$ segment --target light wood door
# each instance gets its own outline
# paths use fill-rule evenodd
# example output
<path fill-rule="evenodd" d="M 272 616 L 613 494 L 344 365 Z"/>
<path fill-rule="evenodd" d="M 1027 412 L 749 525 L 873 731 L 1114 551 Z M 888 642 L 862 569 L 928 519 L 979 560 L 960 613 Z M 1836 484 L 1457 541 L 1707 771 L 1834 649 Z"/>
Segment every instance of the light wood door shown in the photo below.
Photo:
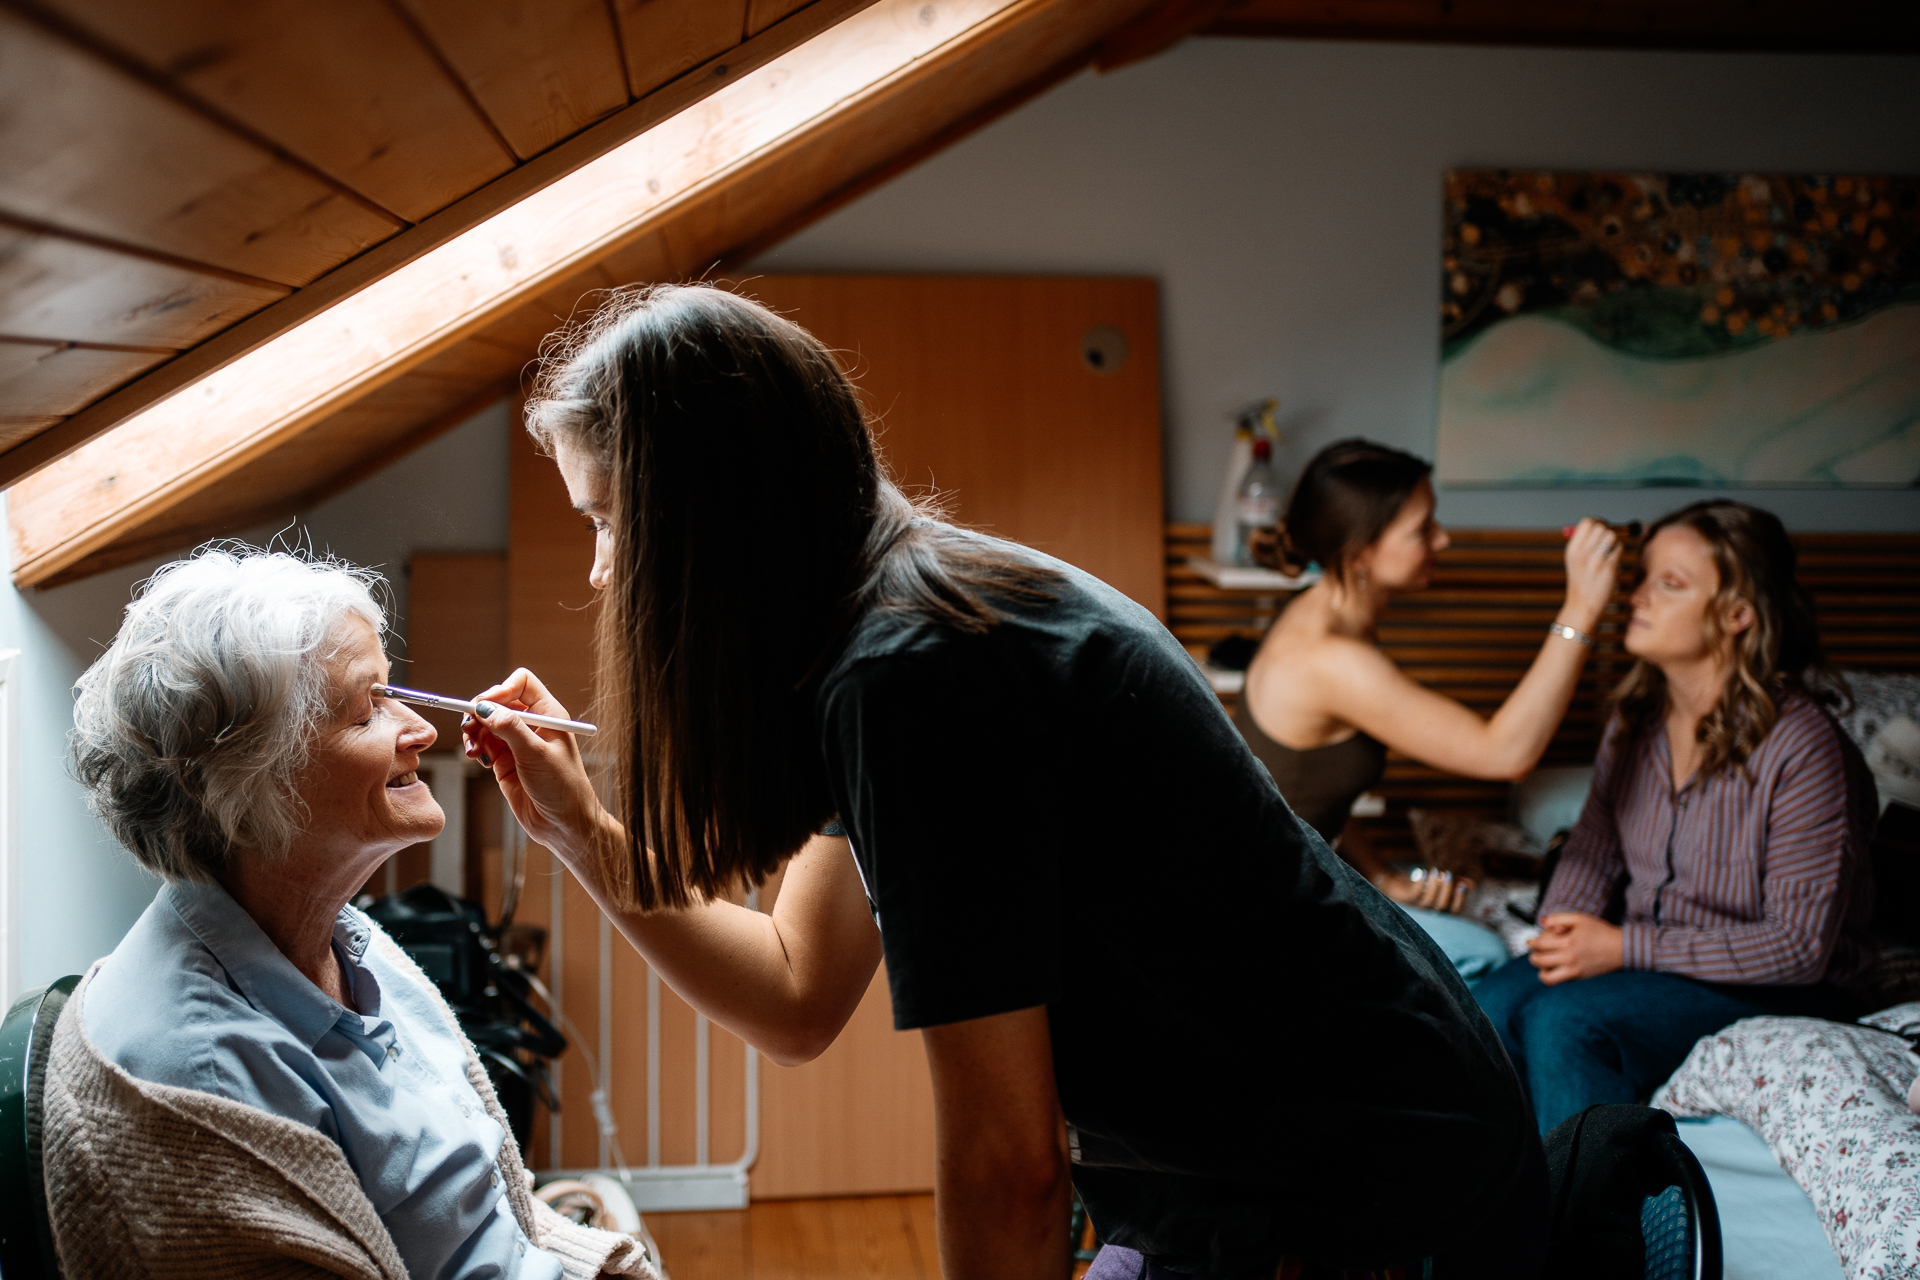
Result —
<path fill-rule="evenodd" d="M 1164 617 L 1162 445 L 1156 283 L 1149 279 L 915 276 L 795 276 L 755 276 L 737 289 L 785 314 L 839 352 L 875 421 L 882 451 L 897 481 L 911 491 L 937 490 L 960 523 L 1046 551 L 1103 579 Z"/>
<path fill-rule="evenodd" d="M 1164 607 L 1157 323 L 1154 284 L 1140 280 L 847 277 L 759 277 L 745 289 L 813 330 L 841 353 L 877 420 L 888 461 L 907 485 L 937 483 L 963 522 L 1029 543 L 1098 574 L 1157 611 Z M 837 1042 L 817 1061 L 795 1069 L 762 1062 L 761 1149 L 750 1180 L 755 1199 L 907 1192 L 932 1188 L 933 1101 L 920 1037 L 894 1031 L 883 969 Z M 557 469 L 519 432 L 514 433 L 507 587 L 508 662 L 534 669 L 572 710 L 589 707 L 592 681 L 592 537 L 568 502 Z M 646 969 L 559 866 L 536 848 L 519 918 L 554 930 L 549 972 L 580 1035 L 603 1051 L 623 1150 L 637 1164 L 648 1150 L 646 1087 Z M 663 989 L 659 1150 L 664 1163 L 688 1163 L 696 1154 L 691 1010 Z M 571 1054 L 562 1066 L 558 1137 L 542 1124 L 530 1153 L 535 1168 L 601 1163 L 584 1064 Z M 712 1107 L 707 1153 L 715 1162 L 735 1158 L 745 1138 L 739 1086 L 744 1046 L 716 1028 L 707 1083 Z M 1110 367 L 1096 372 L 1081 354 L 1090 330 L 1093 339 Z M 779 891 L 777 879 L 762 894 L 768 909 Z"/>

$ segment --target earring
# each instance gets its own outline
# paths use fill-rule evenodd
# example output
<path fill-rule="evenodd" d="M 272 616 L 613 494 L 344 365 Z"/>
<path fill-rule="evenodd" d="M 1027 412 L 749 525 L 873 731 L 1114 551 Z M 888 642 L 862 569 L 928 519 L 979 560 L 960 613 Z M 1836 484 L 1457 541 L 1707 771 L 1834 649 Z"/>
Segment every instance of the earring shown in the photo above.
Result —
<path fill-rule="evenodd" d="M 1367 589 L 1369 580 L 1367 570 L 1363 567 L 1356 569 L 1356 584 L 1358 589 L 1363 591 Z"/>

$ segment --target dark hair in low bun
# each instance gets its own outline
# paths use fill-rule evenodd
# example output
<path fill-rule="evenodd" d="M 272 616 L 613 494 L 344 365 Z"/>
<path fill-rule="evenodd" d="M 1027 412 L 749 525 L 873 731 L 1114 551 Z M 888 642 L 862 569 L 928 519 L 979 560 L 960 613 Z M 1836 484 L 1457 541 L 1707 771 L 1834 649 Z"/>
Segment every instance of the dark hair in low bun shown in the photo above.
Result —
<path fill-rule="evenodd" d="M 1296 484 L 1284 518 L 1284 534 L 1292 560 L 1318 562 L 1330 577 L 1344 584 L 1346 568 L 1354 556 L 1381 536 L 1431 469 L 1431 464 L 1410 454 L 1360 438 L 1352 438 L 1329 445 L 1312 458 Z"/>

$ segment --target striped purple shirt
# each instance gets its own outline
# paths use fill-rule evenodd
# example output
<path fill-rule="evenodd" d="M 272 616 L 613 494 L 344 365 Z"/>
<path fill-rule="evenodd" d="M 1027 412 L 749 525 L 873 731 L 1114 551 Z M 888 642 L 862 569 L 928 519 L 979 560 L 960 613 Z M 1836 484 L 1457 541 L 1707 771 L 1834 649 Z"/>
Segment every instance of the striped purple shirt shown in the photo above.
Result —
<path fill-rule="evenodd" d="M 1602 916 L 1624 884 L 1623 955 L 1626 969 L 1667 971 L 1713 982 L 1764 985 L 1851 984 L 1874 960 L 1866 926 L 1873 899 L 1866 851 L 1874 819 L 1874 791 L 1863 761 L 1828 714 L 1803 694 L 1783 698 L 1777 724 L 1746 763 L 1750 778 L 1728 769 L 1674 792 L 1666 733 L 1659 727 L 1630 739 L 1617 715 L 1609 724 L 1599 750 L 1592 789 L 1549 886 L 1540 915 L 1566 911 Z"/>

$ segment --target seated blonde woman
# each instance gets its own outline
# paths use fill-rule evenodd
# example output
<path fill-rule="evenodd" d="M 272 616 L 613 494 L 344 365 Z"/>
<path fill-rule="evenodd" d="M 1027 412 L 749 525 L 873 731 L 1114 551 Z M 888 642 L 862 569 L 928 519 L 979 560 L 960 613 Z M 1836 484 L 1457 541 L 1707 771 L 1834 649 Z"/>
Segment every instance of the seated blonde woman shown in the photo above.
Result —
<path fill-rule="evenodd" d="M 79 681 L 73 740 L 76 770 L 102 823 L 164 887 L 118 947 L 86 976 L 57 1032 L 48 1090 L 48 1185 L 59 1248 L 68 1278 L 195 1271 L 199 1274 L 553 1278 L 652 1273 L 653 1262 L 632 1238 L 575 1226 L 534 1199 L 506 1121 L 475 1055 L 432 984 L 349 899 L 389 855 L 439 833 L 445 816 L 415 770 L 436 731 L 407 707 L 371 692 L 389 676 L 374 574 L 292 556 L 210 550 L 161 570 L 136 597 L 113 644 Z"/>
<path fill-rule="evenodd" d="M 1796 552 L 1781 522 L 1768 512 L 1725 499 L 1691 504 L 1655 523 L 1645 544 L 1625 647 L 1638 660 L 1620 687 L 1598 752 L 1593 787 L 1540 905 L 1542 931 L 1523 956 L 1481 981 L 1474 992 L 1526 1082 L 1542 1133 L 1593 1104 L 1641 1101 L 1676 1069 L 1699 1040 L 1742 1018 L 1764 1014 L 1850 1018 L 1865 1010 L 1859 995 L 1875 954 L 1867 931 L 1873 888 L 1866 850 L 1875 814 L 1873 783 L 1859 754 L 1825 708 L 1828 674 L 1809 596 L 1796 579 Z"/>

